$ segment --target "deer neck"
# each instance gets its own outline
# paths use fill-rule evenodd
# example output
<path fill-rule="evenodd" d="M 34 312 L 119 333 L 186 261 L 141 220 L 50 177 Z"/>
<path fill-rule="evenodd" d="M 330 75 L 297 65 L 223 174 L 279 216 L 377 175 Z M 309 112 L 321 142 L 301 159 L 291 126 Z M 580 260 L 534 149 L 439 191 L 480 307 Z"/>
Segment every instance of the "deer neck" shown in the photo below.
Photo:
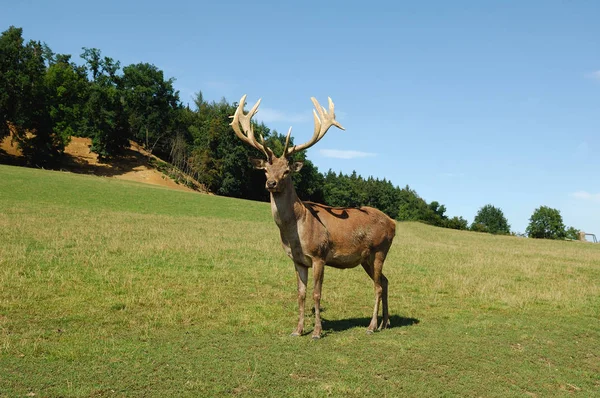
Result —
<path fill-rule="evenodd" d="M 305 209 L 303 204 L 297 195 L 293 184 L 289 181 L 288 186 L 281 192 L 273 192 L 270 194 L 271 202 L 271 207 L 274 220 L 282 231 L 288 227 L 294 227 L 302 216 Z"/>

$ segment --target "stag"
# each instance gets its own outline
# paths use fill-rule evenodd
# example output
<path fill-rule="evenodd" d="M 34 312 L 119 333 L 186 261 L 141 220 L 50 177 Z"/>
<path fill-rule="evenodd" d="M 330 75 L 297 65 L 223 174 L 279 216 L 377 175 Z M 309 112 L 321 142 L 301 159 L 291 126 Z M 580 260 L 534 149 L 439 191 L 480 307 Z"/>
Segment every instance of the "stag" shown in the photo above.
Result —
<path fill-rule="evenodd" d="M 267 159 L 249 159 L 255 168 L 264 170 L 266 177 L 266 188 L 270 193 L 272 215 L 280 231 L 281 242 L 286 253 L 294 262 L 297 278 L 299 317 L 297 326 L 291 336 L 300 336 L 304 333 L 305 302 L 309 268 L 312 268 L 314 283 L 313 293 L 315 322 L 312 337 L 316 339 L 321 338 L 322 328 L 320 304 L 325 265 L 344 270 L 361 265 L 374 282 L 375 302 L 372 316 L 367 333 L 389 327 L 388 298 L 388 281 L 382 272 L 383 264 L 395 234 L 396 223 L 381 211 L 371 207 L 351 208 L 338 208 L 299 200 L 290 176 L 301 169 L 303 163 L 290 161 L 293 154 L 311 147 L 321 140 L 331 126 L 345 130 L 335 119 L 334 105 L 330 97 L 328 113 L 315 98 L 311 99 L 317 111 L 313 110 L 315 128 L 312 138 L 304 144 L 290 146 L 291 126 L 287 135 L 282 155 L 277 157 L 265 143 L 263 137 L 256 139 L 251 120 L 258 110 L 260 98 L 248 113 L 244 114 L 246 96 L 244 94 L 234 115 L 231 125 L 237 137 L 247 144 L 263 153 Z M 378 328 L 379 304 L 382 304 L 382 321 Z"/>

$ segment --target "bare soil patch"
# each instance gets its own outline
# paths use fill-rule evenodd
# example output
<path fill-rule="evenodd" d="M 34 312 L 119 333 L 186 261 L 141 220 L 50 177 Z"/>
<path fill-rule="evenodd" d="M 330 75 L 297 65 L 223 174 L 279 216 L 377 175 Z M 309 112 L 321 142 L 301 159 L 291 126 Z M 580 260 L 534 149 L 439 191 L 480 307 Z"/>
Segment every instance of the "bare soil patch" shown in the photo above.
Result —
<path fill-rule="evenodd" d="M 16 143 L 12 144 L 12 136 L 8 136 L 3 140 L 0 139 L 0 164 L 22 165 L 24 164 L 24 160 L 20 152 L 17 147 Z"/>
<path fill-rule="evenodd" d="M 145 183 L 185 191 L 203 191 L 199 185 L 196 190 L 178 183 L 168 176 L 158 170 L 151 164 L 151 160 L 157 162 L 162 161 L 154 155 L 150 154 L 137 144 L 132 141 L 130 147 L 121 157 L 103 163 L 96 154 L 90 151 L 91 138 L 72 137 L 71 141 L 65 149 L 65 158 L 59 170 L 81 174 L 89 174 Z M 24 160 L 19 150 L 10 137 L 6 137 L 0 143 L 0 164 L 24 165 Z"/>

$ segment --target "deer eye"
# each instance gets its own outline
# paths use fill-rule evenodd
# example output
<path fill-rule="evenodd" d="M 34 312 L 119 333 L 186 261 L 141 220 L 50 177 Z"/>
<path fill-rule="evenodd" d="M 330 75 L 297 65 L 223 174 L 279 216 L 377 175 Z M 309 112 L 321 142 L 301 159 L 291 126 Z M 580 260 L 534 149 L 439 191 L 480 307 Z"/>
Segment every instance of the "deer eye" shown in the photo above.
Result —
<path fill-rule="evenodd" d="M 288 176 L 290 172 L 291 171 L 287 170 L 285 172 L 284 170 L 283 176 L 284 178 Z"/>

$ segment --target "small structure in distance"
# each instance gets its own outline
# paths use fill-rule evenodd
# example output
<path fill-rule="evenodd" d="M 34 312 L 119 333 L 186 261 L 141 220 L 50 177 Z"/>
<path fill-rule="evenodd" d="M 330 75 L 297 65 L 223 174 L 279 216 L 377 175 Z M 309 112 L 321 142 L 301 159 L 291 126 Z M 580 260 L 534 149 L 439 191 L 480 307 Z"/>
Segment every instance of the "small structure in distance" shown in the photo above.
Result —
<path fill-rule="evenodd" d="M 590 237 L 592 243 L 598 243 L 598 241 L 595 234 L 589 233 L 583 232 L 585 231 L 580 231 L 579 234 L 579 240 L 585 242 L 586 242 L 589 240 L 586 238 Z"/>

